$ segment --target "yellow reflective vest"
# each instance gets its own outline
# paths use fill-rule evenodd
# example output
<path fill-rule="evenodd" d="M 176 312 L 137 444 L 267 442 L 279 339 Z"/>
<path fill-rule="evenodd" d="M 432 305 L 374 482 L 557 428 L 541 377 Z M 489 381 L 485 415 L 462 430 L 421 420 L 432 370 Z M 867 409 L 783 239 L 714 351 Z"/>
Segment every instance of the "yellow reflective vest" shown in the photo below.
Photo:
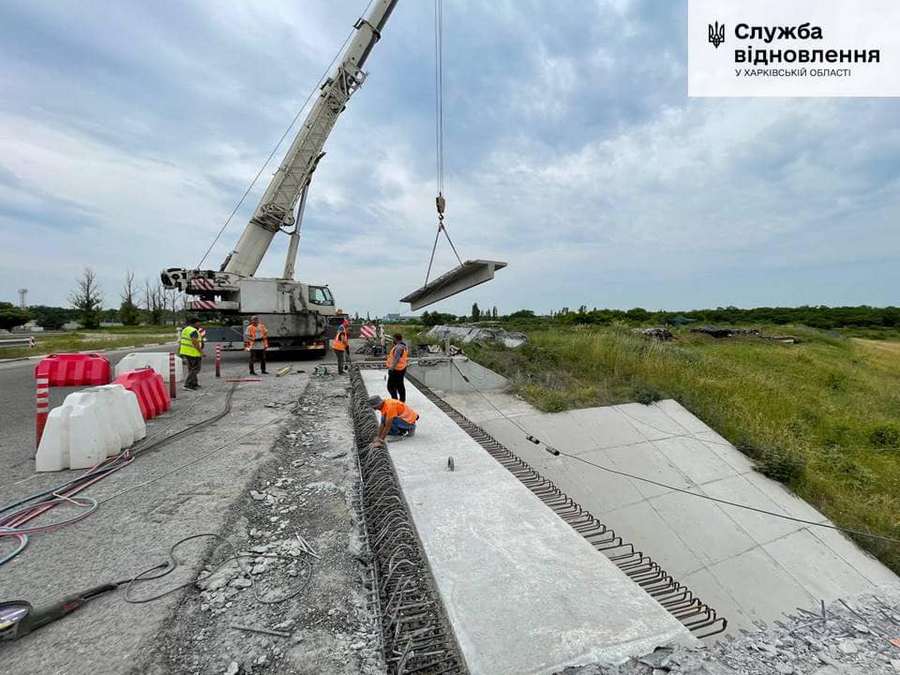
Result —
<path fill-rule="evenodd" d="M 197 339 L 199 341 L 200 338 L 198 330 L 192 326 L 186 326 L 181 332 L 179 344 L 179 356 L 198 357 L 202 356 L 202 352 L 193 346 L 193 339 Z"/>

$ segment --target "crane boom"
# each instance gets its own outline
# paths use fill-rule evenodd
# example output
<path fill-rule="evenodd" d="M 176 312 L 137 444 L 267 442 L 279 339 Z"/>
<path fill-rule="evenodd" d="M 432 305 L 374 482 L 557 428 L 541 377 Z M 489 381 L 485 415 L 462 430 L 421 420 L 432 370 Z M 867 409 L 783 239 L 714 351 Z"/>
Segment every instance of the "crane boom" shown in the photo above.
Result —
<path fill-rule="evenodd" d="M 333 72 L 325 81 L 301 128 L 269 184 L 252 217 L 243 232 L 234 251 L 227 257 L 222 267 L 222 271 L 249 277 L 255 274 L 275 235 L 282 227 L 294 225 L 294 210 L 298 200 L 309 183 L 318 162 L 322 158 L 324 144 L 351 95 L 361 86 L 365 78 L 362 68 L 398 0 L 374 0 L 368 15 L 355 23 L 356 32 Z"/>

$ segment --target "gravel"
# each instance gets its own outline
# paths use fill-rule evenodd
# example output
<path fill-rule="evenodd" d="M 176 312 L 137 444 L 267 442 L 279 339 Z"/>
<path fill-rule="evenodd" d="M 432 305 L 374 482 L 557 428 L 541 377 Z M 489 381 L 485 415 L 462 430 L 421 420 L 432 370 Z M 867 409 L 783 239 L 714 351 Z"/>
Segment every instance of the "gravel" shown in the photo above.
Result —
<path fill-rule="evenodd" d="M 352 498 L 358 479 L 349 413 L 335 400 L 346 399 L 347 377 L 332 375 L 312 380 L 294 416 L 274 447 L 277 459 L 262 468 L 243 498 L 238 500 L 225 531 L 242 556 L 240 560 L 199 576 L 198 592 L 187 596 L 158 642 L 148 666 L 140 672 L 244 675 L 264 673 L 307 674 L 320 673 L 378 675 L 385 672 L 380 649 L 379 625 L 366 599 L 364 559 Z M 297 596 L 271 605 L 267 602 L 296 592 Z"/>
<path fill-rule="evenodd" d="M 783 675 L 895 675 L 900 672 L 900 589 L 886 589 L 879 595 L 866 595 L 847 601 L 839 601 L 813 611 L 803 610 L 773 626 L 760 625 L 756 631 L 744 631 L 708 646 L 693 648 L 658 648 L 654 653 L 618 666 L 587 665 L 565 669 L 561 675 L 771 675 L 775 673 Z"/>

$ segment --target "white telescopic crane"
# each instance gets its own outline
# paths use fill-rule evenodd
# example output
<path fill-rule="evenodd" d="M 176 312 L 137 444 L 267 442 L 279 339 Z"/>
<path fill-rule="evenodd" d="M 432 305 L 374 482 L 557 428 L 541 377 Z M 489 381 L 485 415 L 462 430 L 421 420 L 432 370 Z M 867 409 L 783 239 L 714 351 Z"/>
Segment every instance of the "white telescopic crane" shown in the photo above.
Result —
<path fill-rule="evenodd" d="M 276 233 L 281 229 L 295 224 L 294 210 L 316 167 L 323 154 L 323 147 L 332 129 L 350 97 L 364 81 L 365 75 L 362 68 L 398 0 L 376 0 L 367 16 L 359 20 L 355 26 L 357 32 L 334 71 L 321 87 L 321 93 L 311 109 L 280 166 L 272 178 L 251 219 L 244 230 L 236 247 L 223 264 L 223 271 L 249 277 L 255 274 Z"/>
<path fill-rule="evenodd" d="M 294 266 L 299 242 L 299 219 L 302 215 L 307 189 L 316 166 L 323 156 L 325 142 L 352 94 L 362 85 L 366 76 L 362 68 L 399 0 L 372 0 L 366 16 L 356 21 L 355 29 L 335 68 L 321 86 L 317 97 L 234 249 L 227 257 L 218 271 L 205 269 L 169 268 L 162 272 L 162 282 L 168 288 L 175 288 L 198 298 L 190 302 L 190 309 L 218 313 L 220 317 L 258 315 L 268 325 L 270 346 L 282 349 L 314 349 L 324 352 L 328 319 L 336 314 L 333 297 L 327 285 L 314 285 L 293 281 Z M 291 238 L 282 278 L 269 279 L 255 277 L 259 267 L 275 236 L 280 231 L 290 234 Z M 241 345 L 240 331 L 235 326 L 222 330 L 221 336 L 208 328 L 208 340 Z M 293 215 L 300 201 L 299 218 Z"/>

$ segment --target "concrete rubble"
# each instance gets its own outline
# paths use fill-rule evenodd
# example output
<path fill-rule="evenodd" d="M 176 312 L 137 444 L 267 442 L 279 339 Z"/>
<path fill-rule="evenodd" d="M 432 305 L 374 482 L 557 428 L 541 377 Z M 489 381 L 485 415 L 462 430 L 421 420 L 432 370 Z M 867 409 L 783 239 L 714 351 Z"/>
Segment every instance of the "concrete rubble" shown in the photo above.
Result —
<path fill-rule="evenodd" d="M 241 557 L 216 568 L 218 557 L 212 556 L 208 569 L 200 573 L 197 584 L 200 593 L 190 593 L 136 672 L 161 673 L 177 672 L 240 675 L 264 673 L 323 673 L 376 675 L 383 672 L 379 628 L 367 600 L 362 571 L 366 556 L 351 498 L 357 481 L 352 433 L 345 405 L 347 379 L 334 376 L 313 381 L 299 405 L 297 417 L 290 422 L 273 449 L 278 458 L 263 467 L 242 500 L 237 503 L 225 529 Z"/>
<path fill-rule="evenodd" d="M 661 327 L 651 327 L 649 328 L 636 328 L 632 330 L 632 332 L 646 338 L 662 341 L 670 341 L 674 339 L 674 335 L 668 329 Z"/>
<path fill-rule="evenodd" d="M 527 342 L 527 338 L 524 333 L 507 331 L 501 328 L 490 327 L 437 325 L 431 328 L 426 334 L 429 338 L 441 340 L 449 339 L 459 341 L 465 344 L 476 342 L 480 343 L 489 342 L 498 343 L 508 348 L 519 348 Z"/>
<path fill-rule="evenodd" d="M 893 675 L 900 673 L 900 589 L 893 588 L 876 595 L 863 595 L 851 600 L 834 602 L 826 607 L 801 611 L 772 626 L 761 625 L 755 630 L 729 637 L 705 648 L 676 647 L 659 649 L 651 654 L 618 666 L 587 665 L 564 669 L 559 675 Z"/>

